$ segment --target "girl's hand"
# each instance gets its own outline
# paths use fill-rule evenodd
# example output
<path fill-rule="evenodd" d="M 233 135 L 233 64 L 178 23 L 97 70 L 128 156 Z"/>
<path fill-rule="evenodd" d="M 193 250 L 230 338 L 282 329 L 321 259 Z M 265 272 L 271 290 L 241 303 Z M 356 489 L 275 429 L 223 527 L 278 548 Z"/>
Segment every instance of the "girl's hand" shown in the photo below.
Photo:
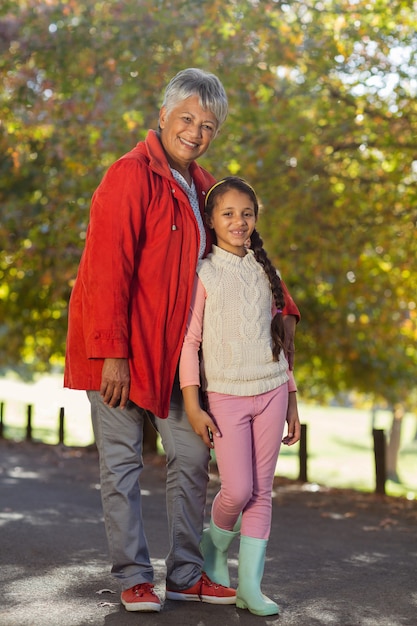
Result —
<path fill-rule="evenodd" d="M 199 390 L 198 386 L 193 385 L 182 388 L 185 410 L 189 421 L 196 434 L 202 438 L 207 447 L 214 448 L 213 440 L 213 436 L 221 437 L 221 434 L 216 425 L 207 412 L 202 409 L 200 405 Z"/>
<path fill-rule="evenodd" d="M 210 448 L 214 448 L 213 436 L 221 437 L 221 434 L 217 427 L 207 412 L 199 407 L 187 413 L 188 418 L 191 425 L 196 434 L 200 436 L 206 445 Z"/>
<path fill-rule="evenodd" d="M 298 413 L 297 401 L 296 396 L 296 392 L 290 392 L 286 419 L 288 426 L 287 433 L 289 434 L 283 438 L 282 443 L 289 446 L 293 445 L 300 440 L 301 432 L 301 426 Z"/>

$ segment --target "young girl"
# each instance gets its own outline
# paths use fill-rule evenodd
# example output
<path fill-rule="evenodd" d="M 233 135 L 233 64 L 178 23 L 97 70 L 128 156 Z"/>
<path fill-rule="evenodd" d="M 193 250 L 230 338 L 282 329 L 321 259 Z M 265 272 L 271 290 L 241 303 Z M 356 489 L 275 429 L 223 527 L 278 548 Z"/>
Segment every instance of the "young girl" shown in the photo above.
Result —
<path fill-rule="evenodd" d="M 280 612 L 277 604 L 262 594 L 260 587 L 263 574 L 266 549 L 270 531 L 272 504 L 271 494 L 275 469 L 281 442 L 291 446 L 299 440 L 300 430 L 296 398 L 296 386 L 283 351 L 284 335 L 282 313 L 284 302 L 280 278 L 266 254 L 261 238 L 255 229 L 258 213 L 258 202 L 255 192 L 248 183 L 237 177 L 227 177 L 213 186 L 206 195 L 206 218 L 208 226 L 214 231 L 216 243 L 208 257 L 199 263 L 188 325 L 180 361 L 180 379 L 187 415 L 192 426 L 209 447 L 214 447 L 222 486 L 212 505 L 210 527 L 203 532 L 202 551 L 205 559 L 204 570 L 214 582 L 228 586 L 227 549 L 241 528 L 236 605 L 258 615 L 272 615 Z M 200 380 L 207 404 L 207 412 L 201 407 L 199 399 Z M 288 435 L 282 439 L 286 420 L 288 424 Z"/>

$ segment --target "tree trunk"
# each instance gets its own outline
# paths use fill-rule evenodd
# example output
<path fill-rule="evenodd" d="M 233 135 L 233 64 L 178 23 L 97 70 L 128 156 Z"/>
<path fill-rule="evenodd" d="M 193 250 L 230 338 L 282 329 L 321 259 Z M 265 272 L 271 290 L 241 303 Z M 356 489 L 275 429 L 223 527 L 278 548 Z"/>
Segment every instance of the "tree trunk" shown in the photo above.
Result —
<path fill-rule="evenodd" d="M 387 446 L 387 479 L 395 482 L 400 483 L 401 481 L 398 475 L 397 464 L 398 466 L 398 457 L 401 441 L 401 434 L 403 419 L 405 412 L 403 405 L 398 404 L 393 407 L 393 419 L 389 439 Z"/>

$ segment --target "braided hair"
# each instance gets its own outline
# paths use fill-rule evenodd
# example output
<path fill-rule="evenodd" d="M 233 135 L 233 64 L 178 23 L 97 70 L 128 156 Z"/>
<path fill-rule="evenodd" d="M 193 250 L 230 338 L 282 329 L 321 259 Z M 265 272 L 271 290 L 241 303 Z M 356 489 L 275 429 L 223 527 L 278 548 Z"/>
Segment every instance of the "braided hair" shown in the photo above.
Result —
<path fill-rule="evenodd" d="M 273 344 L 273 354 L 274 360 L 278 361 L 280 353 L 283 348 L 285 334 L 282 313 L 285 304 L 283 292 L 279 275 L 269 258 L 263 246 L 263 241 L 256 228 L 251 235 L 251 248 L 257 261 L 261 264 L 269 280 L 273 297 L 277 311 L 271 322 L 271 333 Z"/>
<path fill-rule="evenodd" d="M 272 351 L 274 360 L 278 361 L 281 350 L 284 348 L 284 338 L 285 334 L 282 313 L 285 303 L 280 277 L 277 271 L 274 267 L 263 246 L 263 240 L 255 228 L 250 238 L 250 247 L 253 251 L 256 260 L 263 268 L 269 280 L 274 301 L 277 311 L 271 322 Z M 255 218 L 258 218 L 259 208 L 259 203 L 254 189 L 242 178 L 235 176 L 230 176 L 221 180 L 211 187 L 206 196 L 205 207 L 206 216 L 211 217 L 213 210 L 216 205 L 217 198 L 222 196 L 228 191 L 233 189 L 239 191 L 248 195 L 254 205 Z"/>

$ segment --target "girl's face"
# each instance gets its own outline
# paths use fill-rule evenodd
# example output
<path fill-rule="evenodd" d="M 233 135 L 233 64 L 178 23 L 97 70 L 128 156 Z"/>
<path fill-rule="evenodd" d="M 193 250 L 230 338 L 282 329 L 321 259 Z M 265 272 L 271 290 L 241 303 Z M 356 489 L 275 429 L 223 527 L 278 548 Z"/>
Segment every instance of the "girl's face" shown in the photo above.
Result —
<path fill-rule="evenodd" d="M 246 252 L 245 242 L 249 239 L 255 227 L 257 221 L 254 204 L 249 195 L 243 192 L 232 189 L 218 196 L 211 216 L 207 216 L 207 223 L 209 227 L 214 229 L 217 239 L 217 246 L 238 256 L 244 256 Z"/>

